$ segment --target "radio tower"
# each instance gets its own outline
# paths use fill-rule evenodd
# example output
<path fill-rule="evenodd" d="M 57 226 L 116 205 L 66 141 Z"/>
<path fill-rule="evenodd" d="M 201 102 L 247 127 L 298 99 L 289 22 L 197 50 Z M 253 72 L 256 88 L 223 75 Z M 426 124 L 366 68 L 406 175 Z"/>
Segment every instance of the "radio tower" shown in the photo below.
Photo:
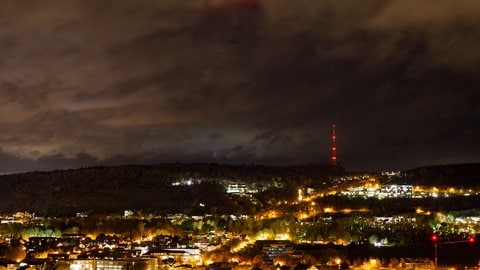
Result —
<path fill-rule="evenodd" d="M 332 165 L 337 165 L 336 146 L 336 139 L 335 124 L 333 124 L 332 127 L 332 149 L 331 147 L 332 153 L 331 159 L 332 161 Z"/>

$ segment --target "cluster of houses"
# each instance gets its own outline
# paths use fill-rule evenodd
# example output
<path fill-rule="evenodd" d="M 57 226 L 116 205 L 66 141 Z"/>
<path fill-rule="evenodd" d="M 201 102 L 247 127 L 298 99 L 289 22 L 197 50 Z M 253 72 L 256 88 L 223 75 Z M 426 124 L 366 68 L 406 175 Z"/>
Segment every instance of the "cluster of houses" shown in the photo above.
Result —
<path fill-rule="evenodd" d="M 20 269 L 26 266 L 36 269 L 63 269 L 78 270 L 87 269 L 91 270 L 102 269 L 120 270 L 125 269 L 171 269 L 181 267 L 190 268 L 204 266 L 208 264 L 212 267 L 217 264 L 204 261 L 202 254 L 212 250 L 204 243 L 209 240 L 199 236 L 186 238 L 177 236 L 165 235 L 159 235 L 148 241 L 133 241 L 115 236 L 100 235 L 95 239 L 91 239 L 82 234 L 65 234 L 61 237 L 31 237 L 27 240 L 19 239 L 9 239 L 9 243 L 3 243 L 4 246 L 17 246 L 26 253 L 23 259 L 3 256 L 0 261 L 10 269 Z M 275 257 L 283 255 L 291 255 L 293 248 L 291 241 L 273 241 L 261 241 L 262 256 L 268 261 L 272 261 Z"/>

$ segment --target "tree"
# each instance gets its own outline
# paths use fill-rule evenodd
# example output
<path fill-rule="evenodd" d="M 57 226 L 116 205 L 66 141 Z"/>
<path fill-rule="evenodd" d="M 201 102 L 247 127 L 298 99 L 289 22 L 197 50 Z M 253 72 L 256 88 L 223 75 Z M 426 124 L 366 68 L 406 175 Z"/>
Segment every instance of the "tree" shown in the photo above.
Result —
<path fill-rule="evenodd" d="M 25 260 L 26 254 L 25 247 L 21 244 L 11 244 L 5 251 L 4 256 L 7 260 L 11 260 L 17 262 L 21 262 L 24 258 Z"/>

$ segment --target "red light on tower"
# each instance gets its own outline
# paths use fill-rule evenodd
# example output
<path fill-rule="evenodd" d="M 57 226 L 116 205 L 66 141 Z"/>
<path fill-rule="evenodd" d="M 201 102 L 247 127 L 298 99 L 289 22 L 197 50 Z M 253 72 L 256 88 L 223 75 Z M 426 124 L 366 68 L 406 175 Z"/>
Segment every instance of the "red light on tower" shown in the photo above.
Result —
<path fill-rule="evenodd" d="M 332 161 L 332 165 L 336 165 L 337 164 L 337 160 L 336 151 L 337 150 L 336 143 L 336 133 L 335 129 L 336 127 L 334 123 L 332 126 L 332 137 L 331 135 L 332 141 L 332 149 L 331 147 L 332 153 L 331 159 Z"/>

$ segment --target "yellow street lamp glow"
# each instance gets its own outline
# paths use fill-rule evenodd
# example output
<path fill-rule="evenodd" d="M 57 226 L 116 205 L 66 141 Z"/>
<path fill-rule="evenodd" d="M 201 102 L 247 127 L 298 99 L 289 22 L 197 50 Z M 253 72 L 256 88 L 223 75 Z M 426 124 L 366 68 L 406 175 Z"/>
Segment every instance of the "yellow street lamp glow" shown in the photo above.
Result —
<path fill-rule="evenodd" d="M 335 212 L 333 207 L 326 207 L 325 209 L 324 207 L 324 212 L 327 213 L 331 213 Z"/>

